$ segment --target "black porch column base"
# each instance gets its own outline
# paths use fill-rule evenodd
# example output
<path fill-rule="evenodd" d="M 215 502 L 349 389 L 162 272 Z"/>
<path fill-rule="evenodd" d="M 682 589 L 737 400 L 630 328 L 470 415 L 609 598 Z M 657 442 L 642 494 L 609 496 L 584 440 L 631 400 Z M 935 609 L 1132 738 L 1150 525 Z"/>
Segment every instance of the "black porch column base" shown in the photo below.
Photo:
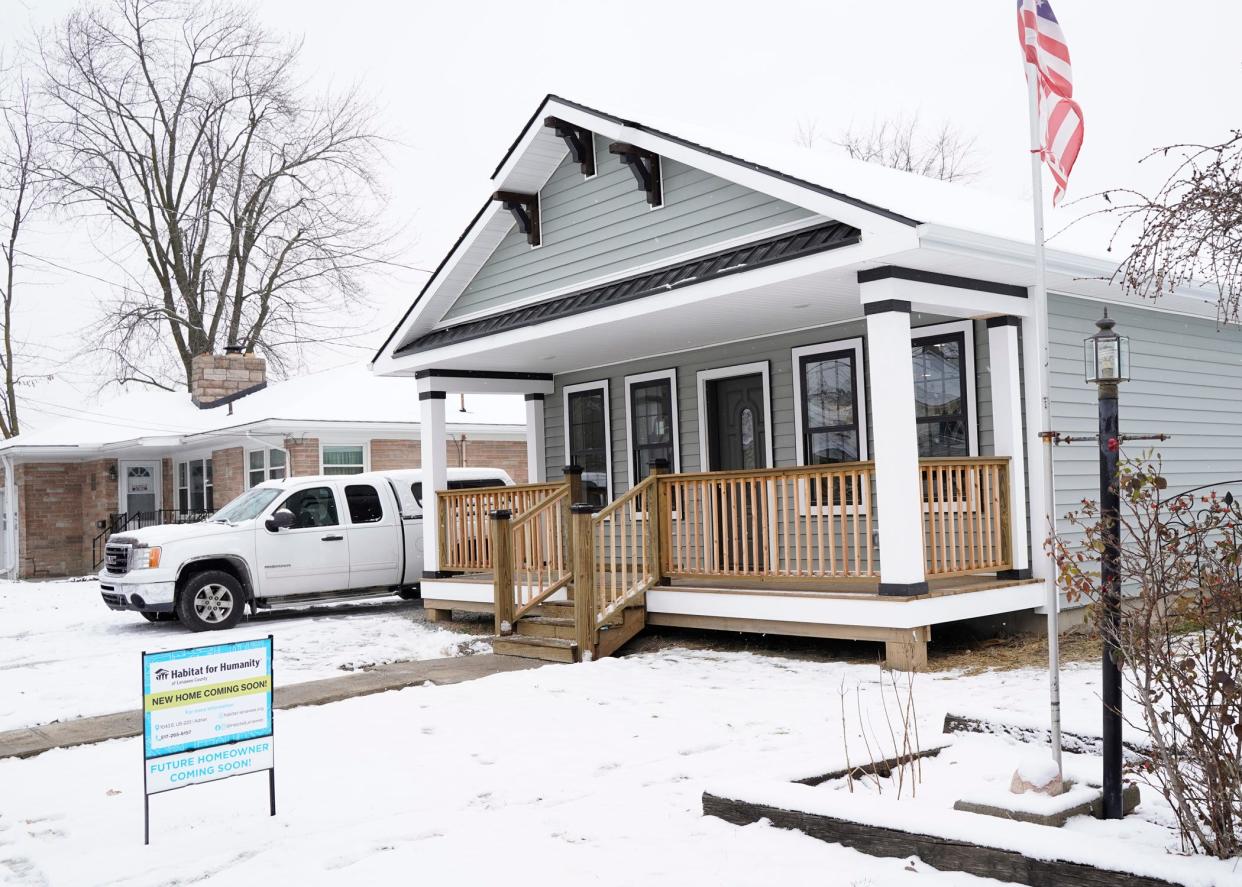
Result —
<path fill-rule="evenodd" d="M 996 575 L 998 579 L 1013 580 L 1024 580 L 1032 578 L 1032 570 L 1029 568 L 1024 568 L 1020 569 L 1010 569 L 998 571 Z"/>
<path fill-rule="evenodd" d="M 445 571 L 437 570 L 435 571 L 423 571 L 422 576 L 423 579 L 447 579 L 461 574 L 455 571 Z"/>
<path fill-rule="evenodd" d="M 878 594 L 882 595 L 911 597 L 928 593 L 928 583 L 925 581 L 912 583 L 891 583 L 879 582 Z"/>

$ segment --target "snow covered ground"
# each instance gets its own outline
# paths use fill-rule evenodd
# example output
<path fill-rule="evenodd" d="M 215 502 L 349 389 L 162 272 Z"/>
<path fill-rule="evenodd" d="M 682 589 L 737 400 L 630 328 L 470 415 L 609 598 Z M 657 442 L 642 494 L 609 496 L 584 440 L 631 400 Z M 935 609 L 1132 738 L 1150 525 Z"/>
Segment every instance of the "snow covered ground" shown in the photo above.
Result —
<path fill-rule="evenodd" d="M 273 634 L 279 682 L 285 684 L 338 675 L 350 670 L 402 659 L 425 659 L 489 650 L 487 640 L 426 623 L 418 606 L 392 599 L 262 614 L 226 633 L 192 634 L 175 622 L 149 623 L 138 614 L 111 611 L 103 604 L 95 581 L 0 582 L 0 730 L 140 707 L 140 653 L 228 640 L 241 640 Z"/>
<path fill-rule="evenodd" d="M 876 667 L 677 650 L 500 675 L 465 684 L 416 688 L 277 714 L 278 816 L 267 817 L 265 777 L 250 775 L 152 798 L 152 846 L 142 847 L 141 747 L 133 739 L 0 762 L 0 883 L 31 885 L 156 884 L 449 884 L 732 885 L 789 884 L 858 885 L 975 885 L 995 882 L 931 870 L 919 861 L 880 859 L 759 824 L 741 829 L 701 815 L 701 792 L 724 778 L 788 778 L 833 768 L 841 758 L 840 688 L 862 686 L 869 711 L 879 673 Z M 1045 711 L 1046 675 L 1040 670 L 961 676 L 948 673 L 919 676 L 916 691 L 923 736 L 934 736 L 943 713 L 963 703 L 1036 721 Z M 1097 719 L 1096 668 L 1071 665 L 1063 675 L 1067 723 L 1088 730 Z M 996 763 L 1005 779 L 1025 752 L 1014 744 L 1012 757 Z"/>

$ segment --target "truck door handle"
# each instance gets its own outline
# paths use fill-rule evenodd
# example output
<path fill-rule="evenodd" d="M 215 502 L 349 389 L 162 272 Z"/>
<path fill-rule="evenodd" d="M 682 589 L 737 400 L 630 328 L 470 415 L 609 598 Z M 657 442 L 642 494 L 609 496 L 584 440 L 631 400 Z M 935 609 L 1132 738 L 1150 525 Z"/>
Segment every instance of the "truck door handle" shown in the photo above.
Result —
<path fill-rule="evenodd" d="M 322 537 L 322 541 L 328 542 L 343 541 L 344 537 L 340 535 L 327 535 L 329 536 Z"/>

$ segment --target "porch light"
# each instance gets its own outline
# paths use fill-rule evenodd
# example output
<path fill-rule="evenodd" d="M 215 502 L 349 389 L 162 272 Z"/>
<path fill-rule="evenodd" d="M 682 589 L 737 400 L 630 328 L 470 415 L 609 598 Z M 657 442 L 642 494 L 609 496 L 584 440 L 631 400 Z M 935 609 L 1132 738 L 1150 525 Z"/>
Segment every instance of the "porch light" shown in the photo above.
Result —
<path fill-rule="evenodd" d="M 1104 316 L 1095 323 L 1100 332 L 1084 340 L 1084 369 L 1086 382 L 1090 384 L 1129 382 L 1130 363 L 1129 354 L 1129 338 L 1114 333 L 1115 320 L 1109 318 L 1105 309 Z"/>

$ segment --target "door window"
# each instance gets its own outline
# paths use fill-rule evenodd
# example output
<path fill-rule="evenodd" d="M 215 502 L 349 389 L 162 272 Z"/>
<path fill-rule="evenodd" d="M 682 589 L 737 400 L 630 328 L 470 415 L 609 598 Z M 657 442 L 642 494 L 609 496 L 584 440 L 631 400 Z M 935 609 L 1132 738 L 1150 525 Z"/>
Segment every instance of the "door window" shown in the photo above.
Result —
<path fill-rule="evenodd" d="M 339 522 L 337 508 L 333 492 L 330 487 L 318 487 L 296 492 L 289 496 L 280 507 L 290 510 L 295 516 L 294 529 L 338 526 Z"/>
<path fill-rule="evenodd" d="M 345 489 L 347 505 L 349 510 L 351 523 L 356 524 L 377 522 L 383 519 L 383 510 L 380 496 L 377 489 L 369 484 L 347 485 Z"/>
<path fill-rule="evenodd" d="M 570 463 L 583 468 L 582 480 L 584 496 L 590 504 L 607 505 L 609 468 L 607 464 L 607 434 L 605 390 L 603 387 L 570 393 L 567 397 Z"/>

